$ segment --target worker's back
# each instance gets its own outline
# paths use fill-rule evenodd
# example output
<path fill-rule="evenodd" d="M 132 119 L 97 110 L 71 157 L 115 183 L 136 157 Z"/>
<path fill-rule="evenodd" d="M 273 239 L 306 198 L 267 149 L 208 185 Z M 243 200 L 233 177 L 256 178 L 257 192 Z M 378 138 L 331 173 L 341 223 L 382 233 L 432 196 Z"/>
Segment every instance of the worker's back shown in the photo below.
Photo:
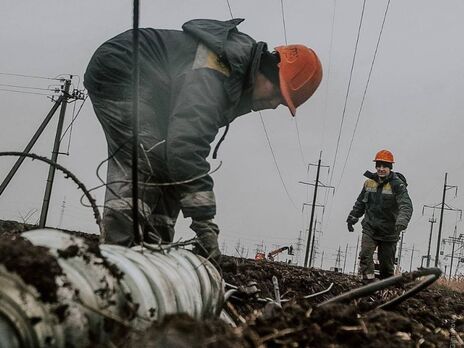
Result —
<path fill-rule="evenodd" d="M 169 96 L 172 77 L 191 67 L 198 41 L 181 31 L 175 30 L 158 30 L 150 28 L 139 29 L 139 63 L 141 94 L 139 98 L 159 104 L 169 103 Z M 130 98 L 132 94 L 132 70 L 133 30 L 128 30 L 103 43 L 96 51 L 91 59 L 84 77 L 84 85 L 93 94 L 111 99 Z"/>

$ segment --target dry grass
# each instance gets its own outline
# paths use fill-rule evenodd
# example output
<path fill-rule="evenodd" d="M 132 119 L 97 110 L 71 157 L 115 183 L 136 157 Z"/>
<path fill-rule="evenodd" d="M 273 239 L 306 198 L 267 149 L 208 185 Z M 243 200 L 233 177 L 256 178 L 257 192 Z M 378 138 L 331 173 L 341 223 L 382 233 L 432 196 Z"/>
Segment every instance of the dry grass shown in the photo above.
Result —
<path fill-rule="evenodd" d="M 443 278 L 445 277 L 441 277 L 437 280 L 436 284 L 437 284 L 446 288 L 459 292 L 464 293 L 464 277 L 460 276 L 458 277 L 453 278 L 450 280 Z"/>

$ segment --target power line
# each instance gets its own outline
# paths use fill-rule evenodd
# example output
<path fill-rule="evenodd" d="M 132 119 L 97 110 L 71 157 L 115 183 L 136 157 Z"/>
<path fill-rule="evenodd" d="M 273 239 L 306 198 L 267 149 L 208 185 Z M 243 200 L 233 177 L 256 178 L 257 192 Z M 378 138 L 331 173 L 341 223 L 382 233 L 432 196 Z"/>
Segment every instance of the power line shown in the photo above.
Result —
<path fill-rule="evenodd" d="M 292 198 L 289 193 L 285 183 L 282 176 L 280 169 L 277 162 L 275 154 L 272 147 L 271 143 L 262 115 L 262 114 L 259 110 L 259 113 L 261 121 L 265 134 L 268 144 L 270 150 L 280 179 L 284 189 L 288 197 L 295 209 L 299 210 L 298 209 Z M 283 4 L 282 0 L 281 0 L 282 6 L 282 15 L 284 27 L 284 31 L 285 39 L 286 41 L 286 36 L 285 21 L 283 13 Z M 233 15 L 229 0 L 226 0 L 231 18 L 233 18 Z M 300 144 L 300 149 L 301 147 L 301 142 Z M 299 133 L 298 133 L 298 137 L 299 137 Z"/>
<path fill-rule="evenodd" d="M 328 116 L 328 95 L 330 78 L 331 68 L 331 62 L 333 46 L 334 29 L 335 25 L 336 5 L 336 0 L 334 0 L 333 12 L 332 19 L 331 30 L 331 34 L 329 50 L 329 58 L 327 76 L 326 80 L 325 99 L 325 106 L 323 124 L 322 140 L 321 149 L 324 149 L 324 145 L 326 128 L 326 119 Z M 324 204 L 326 207 L 328 200 L 328 191 L 325 191 L 324 196 Z M 322 214 L 321 225 L 323 225 L 324 221 L 325 209 Z"/>
<path fill-rule="evenodd" d="M 0 83 L 0 86 L 6 87 L 19 88 L 25 89 L 38 90 L 51 91 L 55 91 L 59 92 L 59 89 L 43 88 L 37 87 L 23 86 L 19 85 L 3 84 Z"/>
<path fill-rule="evenodd" d="M 298 123 L 295 117 L 294 122 L 295 120 L 295 124 L 297 135 L 297 140 L 298 142 L 300 155 L 303 163 L 304 168 L 306 166 L 306 162 L 304 156 L 303 150 L 301 142 L 300 134 L 298 126 Z"/>
<path fill-rule="evenodd" d="M 283 26 L 284 34 L 285 44 L 288 45 L 287 39 L 286 26 L 284 11 L 284 7 L 283 0 L 281 0 L 281 11 Z"/>
<path fill-rule="evenodd" d="M 333 45 L 334 29 L 335 25 L 336 5 L 336 0 L 334 0 L 333 13 L 332 17 L 331 30 L 331 34 L 329 47 L 328 62 L 328 69 L 327 71 L 325 81 L 326 79 L 325 97 L 324 114 L 325 116 L 323 120 L 323 129 L 321 149 L 324 149 L 325 131 L 326 119 L 328 115 L 328 94 L 330 78 L 331 69 L 331 65 Z"/>
<path fill-rule="evenodd" d="M 228 7 L 230 15 L 232 19 L 234 18 L 231 7 L 229 1 L 230 0 L 226 0 L 227 2 Z"/>
<path fill-rule="evenodd" d="M 345 170 L 350 154 L 358 125 L 361 113 L 362 112 L 365 99 L 369 85 L 378 50 L 382 35 L 384 27 L 390 4 L 390 0 L 388 0 L 383 19 L 377 42 L 374 54 L 370 68 L 366 85 L 364 91 L 362 99 L 358 113 L 355 125 L 347 154 L 345 160 L 341 176 L 339 180 L 338 187 L 342 180 Z"/>
<path fill-rule="evenodd" d="M 305 167 L 306 163 L 304 156 L 303 150 L 301 142 L 300 131 L 299 133 L 298 123 L 296 118 L 294 118 L 296 131 L 297 133 L 297 139 L 300 153 L 302 161 L 303 161 L 303 167 L 304 165 Z M 283 0 L 281 0 L 281 15 L 282 19 L 283 29 L 285 44 L 288 45 L 285 16 Z"/>
<path fill-rule="evenodd" d="M 43 96 L 51 96 L 52 94 L 41 93 L 33 92 L 22 91 L 16 90 L 6 89 L 0 88 L 0 91 L 10 92 L 24 94 L 40 95 Z"/>
<path fill-rule="evenodd" d="M 295 208 L 295 209 L 299 210 L 298 209 L 292 198 L 289 193 L 285 183 L 282 176 L 280 169 L 277 162 L 276 157 L 271 144 L 270 140 L 262 115 L 263 114 L 259 111 L 260 118 L 262 123 L 268 144 L 270 150 L 279 176 L 284 189 L 289 199 Z"/>
<path fill-rule="evenodd" d="M 39 76 L 28 75 L 20 74 L 10 73 L 0 72 L 0 75 L 11 76 L 22 77 L 29 78 L 44 79 L 55 80 L 59 80 L 61 79 L 47 77 Z"/>
<path fill-rule="evenodd" d="M 351 66 L 349 80 L 346 93 L 343 111 L 342 113 L 342 117 L 339 129 L 338 137 L 336 147 L 335 154 L 332 166 L 332 173 L 330 178 L 329 185 L 331 185 L 333 180 L 333 176 L 335 171 L 335 167 L 338 153 L 341 135 L 346 112 L 346 108 L 351 84 L 354 67 L 356 59 L 356 55 L 358 47 L 359 39 L 364 15 L 366 0 L 364 0 L 358 30 L 355 47 Z"/>
<path fill-rule="evenodd" d="M 62 138 L 61 136 L 60 142 L 62 141 L 68 130 L 70 130 L 70 133 L 68 146 L 67 153 L 69 153 L 69 150 L 72 132 L 72 127 L 80 112 L 84 104 L 88 97 L 89 96 L 86 96 L 79 108 L 77 112 L 73 117 L 70 123 L 67 127 L 63 133 Z"/>

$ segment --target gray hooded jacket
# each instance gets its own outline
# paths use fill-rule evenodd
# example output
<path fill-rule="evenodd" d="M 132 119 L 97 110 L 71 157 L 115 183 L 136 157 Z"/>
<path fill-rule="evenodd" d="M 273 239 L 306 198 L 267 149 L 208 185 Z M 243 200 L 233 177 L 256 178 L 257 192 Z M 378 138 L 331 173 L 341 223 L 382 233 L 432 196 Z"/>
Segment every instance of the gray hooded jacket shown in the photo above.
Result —
<path fill-rule="evenodd" d="M 236 27 L 243 19 L 224 21 L 197 19 L 183 24 L 182 31 L 172 30 L 140 29 L 139 38 L 140 100 L 153 106 L 153 116 L 151 121 L 155 126 L 155 134 L 149 135 L 166 142 L 161 146 L 157 147 L 149 160 L 156 171 L 158 180 L 180 181 L 197 177 L 209 173 L 210 165 L 206 159 L 210 152 L 210 146 L 221 127 L 226 126 L 238 116 L 251 111 L 251 94 L 261 55 L 267 48 L 265 43 L 257 42 L 247 35 L 238 31 Z M 132 31 L 130 30 L 109 40 L 99 47 L 91 59 L 85 74 L 84 83 L 90 94 L 112 100 L 131 100 L 132 56 Z M 185 217 L 213 218 L 216 211 L 212 179 L 208 174 L 199 179 L 178 187 L 181 192 L 181 207 Z"/>

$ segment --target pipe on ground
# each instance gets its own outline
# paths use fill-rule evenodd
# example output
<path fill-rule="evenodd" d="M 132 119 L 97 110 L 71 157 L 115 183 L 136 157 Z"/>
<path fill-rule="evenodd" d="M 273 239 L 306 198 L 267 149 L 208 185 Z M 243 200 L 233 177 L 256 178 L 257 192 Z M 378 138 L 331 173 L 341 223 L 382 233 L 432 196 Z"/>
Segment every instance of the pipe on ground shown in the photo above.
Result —
<path fill-rule="evenodd" d="M 56 230 L 42 229 L 23 233 L 22 236 L 37 246 L 45 246 L 56 259 L 64 274 L 55 279 L 58 286 L 56 303 L 46 303 L 42 301 L 36 289 L 26 283 L 19 276 L 0 265 L 0 335 L 2 348 L 31 347 L 85 347 L 98 342 L 107 342 L 121 326 L 134 330 L 142 331 L 147 329 L 153 321 L 161 319 L 167 314 L 186 313 L 197 319 L 219 317 L 224 300 L 224 287 L 222 277 L 209 261 L 183 248 L 173 248 L 167 251 L 152 251 L 138 247 L 130 248 L 114 245 L 93 245 L 78 237 Z"/>

